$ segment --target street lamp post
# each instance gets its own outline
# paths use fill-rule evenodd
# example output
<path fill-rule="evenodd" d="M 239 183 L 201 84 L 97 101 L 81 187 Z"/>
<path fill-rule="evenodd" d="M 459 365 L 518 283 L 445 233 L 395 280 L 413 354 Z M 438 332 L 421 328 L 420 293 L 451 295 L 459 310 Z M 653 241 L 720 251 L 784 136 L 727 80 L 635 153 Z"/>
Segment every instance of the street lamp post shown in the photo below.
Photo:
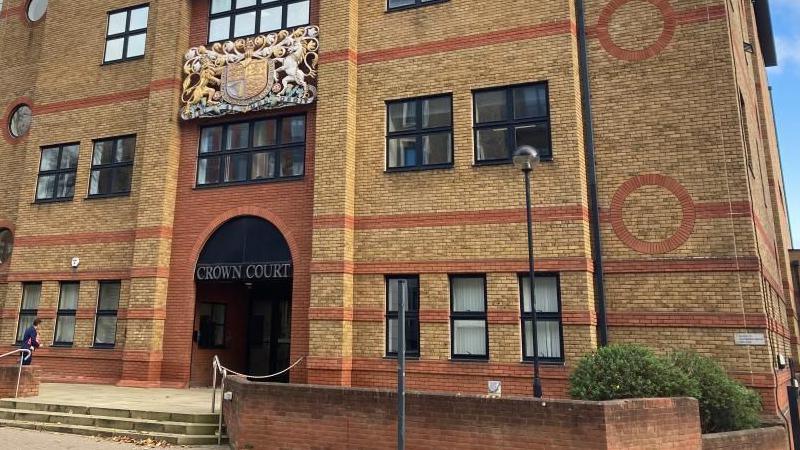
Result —
<path fill-rule="evenodd" d="M 532 328 L 534 376 L 533 381 L 533 389 L 534 397 L 539 398 L 543 397 L 539 369 L 537 314 L 535 300 L 535 285 L 533 239 L 531 201 L 530 174 L 538 163 L 540 159 L 539 153 L 535 148 L 525 145 L 518 148 L 514 155 L 513 160 L 515 166 L 522 171 L 524 175 L 526 198 L 527 225 L 529 268 L 529 295 L 533 320 Z"/>

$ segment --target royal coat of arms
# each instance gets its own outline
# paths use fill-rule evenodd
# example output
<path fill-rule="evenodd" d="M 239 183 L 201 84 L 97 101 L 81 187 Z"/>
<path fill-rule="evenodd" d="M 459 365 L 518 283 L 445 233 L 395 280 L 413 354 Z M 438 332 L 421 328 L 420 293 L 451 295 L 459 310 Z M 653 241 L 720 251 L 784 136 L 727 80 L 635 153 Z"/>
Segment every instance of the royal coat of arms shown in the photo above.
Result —
<path fill-rule="evenodd" d="M 185 120 L 203 117 L 212 117 L 235 113 L 312 103 L 316 96 L 315 78 L 317 73 L 318 53 L 318 28 L 314 26 L 296 28 L 293 32 L 284 30 L 279 32 L 215 44 L 209 50 L 204 46 L 191 48 L 185 55 L 181 116 Z"/>

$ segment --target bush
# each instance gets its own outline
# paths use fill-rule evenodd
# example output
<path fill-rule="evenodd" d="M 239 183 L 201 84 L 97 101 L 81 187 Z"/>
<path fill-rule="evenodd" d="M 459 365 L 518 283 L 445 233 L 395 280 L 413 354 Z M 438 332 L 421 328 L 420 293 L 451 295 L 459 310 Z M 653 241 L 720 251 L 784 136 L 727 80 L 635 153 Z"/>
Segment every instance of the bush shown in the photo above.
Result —
<path fill-rule="evenodd" d="M 699 388 L 699 392 L 695 396 L 699 402 L 702 431 L 708 433 L 732 431 L 756 427 L 760 425 L 761 401 L 759 395 L 729 377 L 721 366 L 710 358 L 702 356 L 692 351 L 676 351 L 668 356 L 669 362 L 676 368 L 695 380 Z"/>
<path fill-rule="evenodd" d="M 630 398 L 690 396 L 695 397 L 699 396 L 697 383 L 667 360 L 658 357 L 647 348 L 636 345 L 625 344 L 602 347 L 593 353 L 581 358 L 570 378 L 570 395 L 577 399 L 597 401 Z"/>

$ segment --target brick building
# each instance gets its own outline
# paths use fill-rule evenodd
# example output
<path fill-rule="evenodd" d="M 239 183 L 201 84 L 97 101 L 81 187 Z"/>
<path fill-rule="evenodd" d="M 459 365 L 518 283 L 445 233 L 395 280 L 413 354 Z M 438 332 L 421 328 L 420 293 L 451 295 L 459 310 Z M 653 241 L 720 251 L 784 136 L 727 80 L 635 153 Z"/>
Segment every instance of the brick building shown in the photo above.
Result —
<path fill-rule="evenodd" d="M 142 386 L 208 385 L 214 353 L 233 370 L 269 374 L 303 358 L 287 378 L 288 382 L 393 387 L 398 295 L 410 300 L 407 379 L 411 389 L 485 392 L 487 380 L 501 380 L 505 393 L 531 393 L 532 322 L 526 293 L 527 248 L 523 179 L 509 158 L 517 145 L 532 144 L 544 158 L 532 174 L 539 343 L 545 394 L 565 397 L 568 374 L 576 359 L 606 342 L 641 342 L 659 350 L 686 346 L 716 357 L 733 375 L 760 391 L 770 413 L 783 404 L 789 373 L 779 357 L 797 356 L 797 324 L 790 270 L 787 216 L 765 65 L 775 65 L 767 2 L 733 0 L 586 0 L 582 2 L 504 2 L 393 0 L 385 2 L 346 0 L 153 0 L 148 4 L 119 0 L 58 2 L 5 0 L 0 13 L 0 109 L 3 121 L 0 160 L 0 341 L 11 349 L 32 317 L 40 316 L 44 347 L 34 355 L 46 379 Z"/>

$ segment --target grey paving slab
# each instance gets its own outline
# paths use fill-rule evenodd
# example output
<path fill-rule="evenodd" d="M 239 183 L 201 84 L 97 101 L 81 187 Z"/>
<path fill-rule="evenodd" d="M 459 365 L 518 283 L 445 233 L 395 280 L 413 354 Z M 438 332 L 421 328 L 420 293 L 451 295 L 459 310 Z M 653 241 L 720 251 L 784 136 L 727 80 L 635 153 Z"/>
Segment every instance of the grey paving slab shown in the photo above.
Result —
<path fill-rule="evenodd" d="M 0 427 L 0 448 L 10 450 L 135 450 L 142 450 L 150 447 L 112 441 L 107 439 L 67 434 L 11 428 Z M 176 450 L 229 450 L 228 445 L 218 446 L 173 446 L 157 448 Z"/>

